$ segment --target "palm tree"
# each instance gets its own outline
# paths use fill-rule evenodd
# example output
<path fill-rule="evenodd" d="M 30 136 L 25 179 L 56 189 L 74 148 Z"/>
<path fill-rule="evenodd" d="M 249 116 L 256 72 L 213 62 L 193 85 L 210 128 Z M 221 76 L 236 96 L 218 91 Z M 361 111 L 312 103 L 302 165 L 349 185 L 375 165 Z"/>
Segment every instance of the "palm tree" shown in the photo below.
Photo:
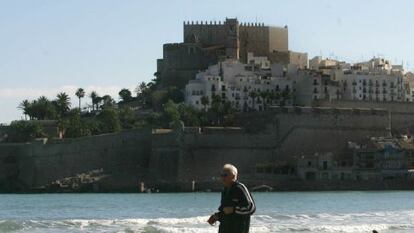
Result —
<path fill-rule="evenodd" d="M 286 100 L 290 99 L 291 97 L 291 93 L 289 89 L 287 88 L 282 92 L 281 97 L 282 97 L 282 101 L 281 105 L 285 106 L 284 105 L 286 104 Z"/>
<path fill-rule="evenodd" d="M 252 99 L 252 107 L 255 112 L 255 100 L 257 96 L 257 92 L 253 91 L 249 93 L 249 95 Z"/>
<path fill-rule="evenodd" d="M 262 99 L 263 103 L 263 110 L 265 110 L 267 106 L 266 103 L 268 99 L 269 95 L 269 92 L 265 91 L 263 91 L 259 93 L 259 95 Z"/>
<path fill-rule="evenodd" d="M 78 88 L 75 94 L 78 98 L 79 100 L 79 112 L 83 111 L 81 109 L 81 99 L 85 97 L 85 90 L 82 88 Z"/>
<path fill-rule="evenodd" d="M 280 100 L 280 95 L 279 91 L 275 91 L 277 92 L 271 92 L 269 96 L 270 100 L 270 101 L 272 105 L 275 104 L 276 101 L 278 103 Z"/>
<path fill-rule="evenodd" d="M 96 105 L 96 110 L 98 110 L 98 105 L 100 101 L 100 98 L 97 92 L 96 91 L 92 91 L 89 96 L 91 98 L 92 102 L 92 110 L 95 111 L 95 107 Z"/>
<path fill-rule="evenodd" d="M 57 110 L 59 114 L 61 117 L 65 116 L 70 109 L 71 104 L 70 99 L 70 97 L 64 92 L 60 92 L 56 97 L 56 102 L 55 100 Z"/>
<path fill-rule="evenodd" d="M 38 120 L 48 120 L 55 119 L 56 115 L 56 108 L 51 101 L 49 101 L 47 97 L 43 96 L 40 96 L 38 99 L 32 102 L 33 112 L 33 116 Z"/>
<path fill-rule="evenodd" d="M 29 116 L 30 120 L 32 117 L 30 115 L 30 110 L 31 104 L 29 100 L 26 99 L 24 100 L 19 104 L 18 109 L 21 109 L 22 110 L 26 120 L 27 120 L 27 116 Z"/>
<path fill-rule="evenodd" d="M 202 96 L 201 99 L 201 103 L 204 107 L 204 111 L 207 111 L 207 106 L 209 103 L 209 97 L 207 96 Z"/>
<path fill-rule="evenodd" d="M 226 109 L 225 103 L 221 97 L 222 96 L 217 95 L 213 95 L 211 99 L 211 106 L 210 110 L 216 115 L 216 121 L 217 125 L 220 125 L 221 123 L 221 119 L 223 118 L 224 112 Z"/>

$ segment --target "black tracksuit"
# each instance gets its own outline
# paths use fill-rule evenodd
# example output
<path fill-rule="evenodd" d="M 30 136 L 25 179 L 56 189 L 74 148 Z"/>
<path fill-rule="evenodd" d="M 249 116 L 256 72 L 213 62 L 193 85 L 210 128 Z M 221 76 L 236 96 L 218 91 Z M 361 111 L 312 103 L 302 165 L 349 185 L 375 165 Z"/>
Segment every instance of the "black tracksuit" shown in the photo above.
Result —
<path fill-rule="evenodd" d="M 219 233 L 248 233 L 250 225 L 250 216 L 255 212 L 256 208 L 255 203 L 248 189 L 240 182 L 236 181 L 232 186 L 223 190 L 221 194 L 221 204 L 219 208 L 219 212 L 216 214 L 220 222 Z M 234 213 L 226 215 L 223 211 L 224 207 L 234 207 Z"/>

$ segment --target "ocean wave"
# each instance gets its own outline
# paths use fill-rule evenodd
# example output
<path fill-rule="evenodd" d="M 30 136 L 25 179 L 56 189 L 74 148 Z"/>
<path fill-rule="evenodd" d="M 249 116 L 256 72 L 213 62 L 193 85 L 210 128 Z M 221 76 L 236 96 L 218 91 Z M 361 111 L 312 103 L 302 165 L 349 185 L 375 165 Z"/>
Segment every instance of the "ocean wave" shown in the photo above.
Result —
<path fill-rule="evenodd" d="M 252 221 L 252 228 L 251 232 L 256 233 L 287 232 L 318 232 L 335 233 L 339 232 L 346 233 L 355 233 L 370 232 L 375 229 L 381 232 L 412 232 L 414 229 L 414 225 L 411 221 L 414 215 L 414 211 L 409 211 L 391 212 L 356 213 L 344 214 L 296 214 L 292 215 L 284 214 L 254 215 Z M 189 218 L 165 218 L 143 219 L 76 219 L 54 220 L 4 220 L 0 221 L 0 233 L 22 232 L 41 233 L 46 233 L 50 232 L 57 233 L 77 232 L 118 233 L 213 233 L 217 232 L 217 226 L 209 226 L 206 222 L 208 216 L 198 216 Z"/>

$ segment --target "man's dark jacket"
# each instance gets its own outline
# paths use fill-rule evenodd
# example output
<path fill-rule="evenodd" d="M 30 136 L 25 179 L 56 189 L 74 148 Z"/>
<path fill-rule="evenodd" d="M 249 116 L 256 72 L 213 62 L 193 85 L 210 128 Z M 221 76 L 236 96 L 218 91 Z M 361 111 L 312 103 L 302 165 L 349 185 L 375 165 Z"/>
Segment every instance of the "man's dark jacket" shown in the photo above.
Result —
<path fill-rule="evenodd" d="M 255 203 L 249 191 L 246 186 L 241 183 L 236 181 L 232 186 L 223 190 L 221 194 L 221 204 L 219 208 L 219 212 L 216 214 L 220 222 L 219 233 L 248 233 L 250 226 L 250 216 L 255 212 L 256 208 Z M 226 215 L 223 211 L 224 207 L 234 207 L 234 213 Z"/>

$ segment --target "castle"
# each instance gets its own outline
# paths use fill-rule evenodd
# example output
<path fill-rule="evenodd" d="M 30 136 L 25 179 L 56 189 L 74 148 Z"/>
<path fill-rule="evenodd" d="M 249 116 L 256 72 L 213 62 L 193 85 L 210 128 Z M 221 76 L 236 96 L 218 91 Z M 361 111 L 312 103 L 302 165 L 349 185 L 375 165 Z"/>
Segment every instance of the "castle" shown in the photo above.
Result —
<path fill-rule="evenodd" d="M 299 67 L 303 68 L 308 66 L 308 61 L 307 54 L 295 52 L 289 50 L 289 45 L 288 26 L 282 27 L 266 26 L 262 23 L 241 23 L 236 19 L 227 19 L 223 22 L 184 22 L 183 43 L 164 44 L 163 49 L 163 58 L 157 61 L 157 75 L 161 80 L 162 86 L 169 86 L 174 85 L 183 88 L 189 80 L 193 79 L 198 72 L 207 69 L 208 67 L 226 59 L 234 59 L 239 60 L 243 63 L 248 63 L 248 53 L 252 53 L 257 57 L 264 57 L 270 60 L 271 63 L 291 64 L 295 64 Z"/>
<path fill-rule="evenodd" d="M 131 192 L 144 191 L 145 187 L 169 191 L 218 190 L 217 173 L 223 163 L 233 163 L 238 167 L 243 181 L 251 187 L 261 187 L 265 184 L 280 190 L 397 189 L 414 189 L 414 141 L 409 135 L 414 129 L 413 74 L 405 74 L 403 67 L 378 58 L 362 63 L 353 64 L 316 57 L 308 62 L 307 54 L 291 52 L 288 45 L 288 27 L 270 27 L 259 24 L 240 24 L 237 19 L 227 19 L 223 22 L 184 22 L 184 43 L 164 45 L 164 57 L 158 61 L 158 74 L 162 85 L 183 88 L 186 83 L 186 102 L 201 109 L 200 96 L 219 96 L 233 104 L 239 112 L 235 114 L 236 127 L 227 128 L 215 127 L 178 127 L 174 129 L 144 129 L 125 131 L 119 133 L 71 139 L 38 140 L 31 143 L 0 143 L 0 192 L 54 191 L 54 187 L 76 191 L 97 191 L 101 192 L 114 191 Z M 286 100 L 291 102 L 282 107 L 275 107 L 281 98 L 272 98 L 280 93 L 287 93 Z M 407 133 L 406 137 L 394 138 L 387 136 Z M 252 97 L 251 92 L 270 95 Z"/>

